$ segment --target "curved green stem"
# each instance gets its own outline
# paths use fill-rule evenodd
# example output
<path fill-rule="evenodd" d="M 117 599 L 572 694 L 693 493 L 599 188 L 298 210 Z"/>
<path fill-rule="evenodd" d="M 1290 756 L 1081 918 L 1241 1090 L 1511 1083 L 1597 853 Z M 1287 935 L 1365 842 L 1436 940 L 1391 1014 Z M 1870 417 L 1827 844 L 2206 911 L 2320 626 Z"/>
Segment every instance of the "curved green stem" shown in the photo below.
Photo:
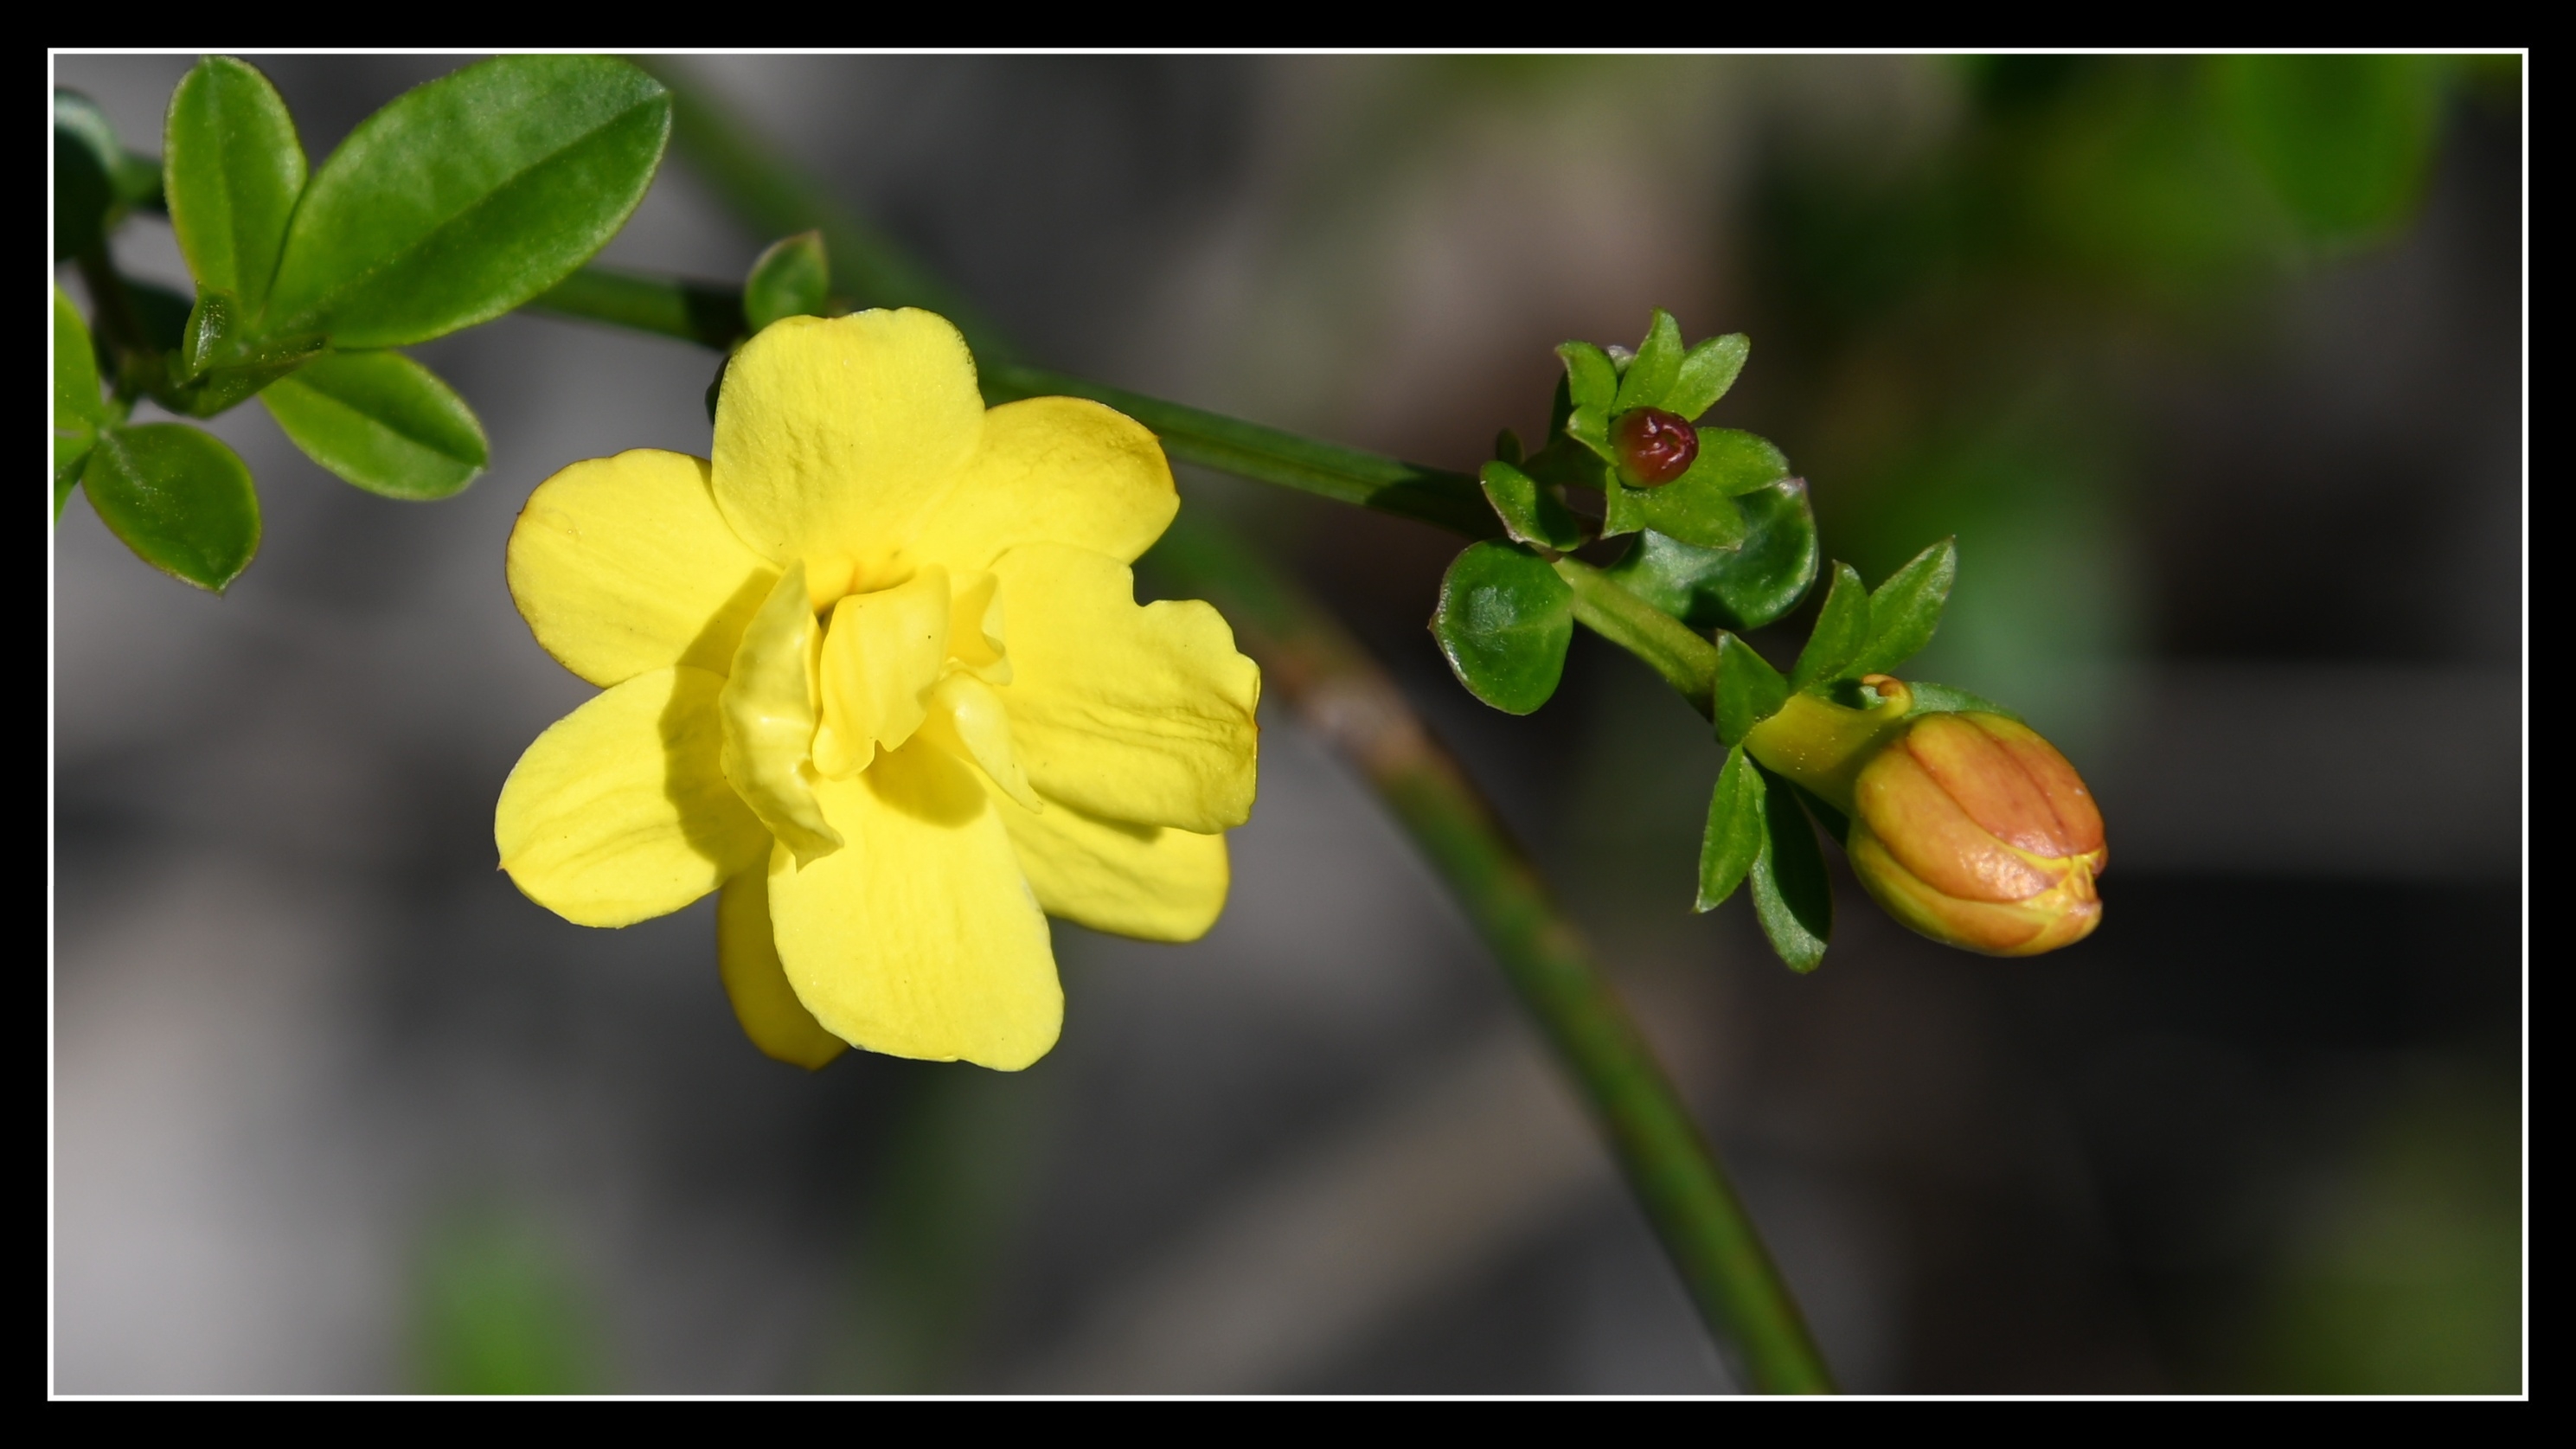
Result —
<path fill-rule="evenodd" d="M 1713 718 L 1718 652 L 1712 642 L 1616 583 L 1600 570 L 1567 556 L 1554 560 L 1554 570 L 1573 589 L 1576 620 L 1646 662 L 1703 715 Z"/>

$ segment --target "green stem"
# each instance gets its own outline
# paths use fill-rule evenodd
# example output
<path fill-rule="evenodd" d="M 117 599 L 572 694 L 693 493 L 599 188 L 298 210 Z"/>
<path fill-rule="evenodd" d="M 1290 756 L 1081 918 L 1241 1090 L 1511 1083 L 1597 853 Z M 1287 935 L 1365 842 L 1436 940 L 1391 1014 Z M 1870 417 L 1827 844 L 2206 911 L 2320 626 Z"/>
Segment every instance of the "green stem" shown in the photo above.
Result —
<path fill-rule="evenodd" d="M 1713 719 L 1718 652 L 1712 642 L 1616 583 L 1600 570 L 1569 557 L 1555 559 L 1553 569 L 1573 588 L 1576 620 L 1646 662 L 1701 713 Z"/>
<path fill-rule="evenodd" d="M 1275 687 L 1312 729 L 1335 744 L 1360 769 L 1447 885 L 1570 1073 L 1707 1323 L 1737 1346 L 1749 1384 L 1762 1393 L 1831 1392 L 1831 1377 L 1792 1298 L 1714 1154 L 1581 935 L 1558 908 L 1535 865 L 1514 841 L 1452 756 L 1432 737 L 1389 678 L 1331 618 L 1268 560 L 1199 512 L 1183 512 L 1143 562 L 1170 590 L 1215 602 Z"/>

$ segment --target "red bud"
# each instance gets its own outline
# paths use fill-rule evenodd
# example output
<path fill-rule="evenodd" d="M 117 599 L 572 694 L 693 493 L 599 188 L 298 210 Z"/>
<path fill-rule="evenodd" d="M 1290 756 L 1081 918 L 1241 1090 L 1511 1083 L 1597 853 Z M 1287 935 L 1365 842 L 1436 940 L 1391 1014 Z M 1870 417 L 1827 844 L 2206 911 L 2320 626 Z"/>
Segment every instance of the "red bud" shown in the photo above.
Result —
<path fill-rule="evenodd" d="M 1696 459 L 1699 445 L 1696 431 L 1686 418 L 1652 407 L 1635 409 L 1619 416 L 1613 424 L 1613 440 L 1625 480 L 1634 486 L 1655 487 L 1674 481 L 1685 473 Z"/>

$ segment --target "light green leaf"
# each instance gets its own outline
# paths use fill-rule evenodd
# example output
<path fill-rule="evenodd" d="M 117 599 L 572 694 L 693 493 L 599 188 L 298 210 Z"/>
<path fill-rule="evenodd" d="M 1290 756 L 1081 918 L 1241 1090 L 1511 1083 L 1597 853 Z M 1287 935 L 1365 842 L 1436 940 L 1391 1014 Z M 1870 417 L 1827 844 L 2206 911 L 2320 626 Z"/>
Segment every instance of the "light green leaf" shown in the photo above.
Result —
<path fill-rule="evenodd" d="M 257 500 L 248 468 L 224 443 L 202 430 L 183 424 L 165 423 L 104 429 L 82 472 L 81 484 L 99 518 L 144 561 L 182 581 L 220 592 L 248 565 L 258 546 L 261 531 Z"/>
<path fill-rule="evenodd" d="M 54 511 L 57 518 L 80 476 L 82 466 L 94 444 L 98 430 L 108 422 L 111 415 L 102 391 L 93 342 L 80 312 L 60 287 L 55 287 L 53 311 L 53 406 L 52 443 Z"/>
<path fill-rule="evenodd" d="M 1818 573 L 1820 555 L 1812 510 L 1803 480 L 1785 478 L 1735 498 L 1748 524 L 1744 541 L 1734 550 L 1695 548 L 1653 531 L 1641 534 L 1637 546 L 1607 571 L 1623 587 L 1697 630 L 1756 628 L 1783 617 L 1801 601 Z"/>
<path fill-rule="evenodd" d="M 1498 459 L 1485 464 L 1479 475 L 1484 494 L 1513 540 L 1562 552 L 1579 547 L 1587 538 L 1580 521 L 1553 490 L 1541 485 L 1513 463 Z"/>
<path fill-rule="evenodd" d="M 1703 838 L 1699 887 L 1694 909 L 1704 913 L 1723 903 L 1740 886 L 1760 856 L 1767 837 L 1764 779 L 1741 745 L 1730 748 L 1711 799 Z"/>
<path fill-rule="evenodd" d="M 1704 340 L 1686 353 L 1663 406 L 1669 411 L 1695 421 L 1730 390 L 1749 357 L 1749 336 L 1739 333 Z"/>
<path fill-rule="evenodd" d="M 1460 553 L 1445 574 L 1430 629 L 1460 682 L 1486 704 L 1510 714 L 1528 714 L 1544 704 L 1558 686 L 1573 627 L 1573 591 L 1545 561 L 1517 546 L 1483 541 Z"/>
<path fill-rule="evenodd" d="M 643 198 L 667 142 L 671 111 L 668 91 L 633 65 L 604 57 L 535 55 L 497 57 L 414 89 L 364 121 L 316 172 L 294 217 L 260 330 L 266 336 L 324 330 L 339 347 L 365 349 L 416 343 L 496 317 L 561 281 L 607 242 Z"/>
<path fill-rule="evenodd" d="M 1957 574 L 1956 539 L 1945 539 L 1929 547 L 1890 576 L 1869 596 L 1869 641 L 1843 673 L 1854 677 L 1874 673 L 1889 673 L 1930 643 Z"/>
<path fill-rule="evenodd" d="M 1612 538 L 1647 529 L 1701 549 L 1730 550 L 1740 547 L 1748 533 L 1745 516 L 1734 500 L 1704 477 L 1696 480 L 1687 472 L 1680 478 L 1659 488 L 1639 489 L 1614 480 L 1604 487 L 1606 509 L 1601 535 Z"/>
<path fill-rule="evenodd" d="M 828 300 L 829 266 L 821 231 L 809 231 L 775 242 L 754 262 L 745 284 L 742 305 L 748 325 L 755 332 L 786 316 L 822 315 Z"/>
<path fill-rule="evenodd" d="M 1780 710 L 1790 691 L 1785 678 L 1745 641 L 1731 632 L 1719 631 L 1714 639 L 1718 649 L 1713 716 L 1720 741 L 1731 748 L 1740 744 L 1751 728 Z"/>
<path fill-rule="evenodd" d="M 1838 562 L 1833 565 L 1833 580 L 1808 641 L 1792 669 L 1789 682 L 1792 690 L 1808 690 L 1850 676 L 1852 662 L 1859 658 L 1869 639 L 1870 615 L 1868 594 L 1855 568 Z"/>
<path fill-rule="evenodd" d="M 461 490 L 488 465 L 488 444 L 479 422 L 465 402 L 430 370 L 397 352 L 332 353 L 269 385 L 259 396 L 282 429 L 310 458 L 344 480 L 383 496 L 411 500 L 443 499 Z"/>
<path fill-rule="evenodd" d="M 1814 831 L 1789 783 L 1766 771 L 1763 804 L 1765 831 L 1763 849 L 1749 871 L 1757 917 L 1775 952 L 1796 972 L 1810 972 L 1822 963 L 1832 929 L 1833 907 L 1830 881 Z"/>
<path fill-rule="evenodd" d="M 1568 340 L 1556 349 L 1565 366 L 1572 405 L 1606 415 L 1617 394 L 1620 376 L 1605 352 L 1594 343 Z"/>
<path fill-rule="evenodd" d="M 1621 378 L 1617 395 L 1611 410 L 1614 414 L 1645 407 L 1663 407 L 1677 377 L 1684 351 L 1677 323 L 1669 313 L 1655 308 L 1646 337 Z"/>
<path fill-rule="evenodd" d="M 172 96 L 165 128 L 165 166 L 168 208 L 179 245 L 199 286 L 231 293 L 248 313 L 256 315 L 266 297 L 295 206 L 307 178 L 307 160 L 286 104 L 264 75 L 247 63 L 225 56 L 207 56 L 188 72 Z"/>

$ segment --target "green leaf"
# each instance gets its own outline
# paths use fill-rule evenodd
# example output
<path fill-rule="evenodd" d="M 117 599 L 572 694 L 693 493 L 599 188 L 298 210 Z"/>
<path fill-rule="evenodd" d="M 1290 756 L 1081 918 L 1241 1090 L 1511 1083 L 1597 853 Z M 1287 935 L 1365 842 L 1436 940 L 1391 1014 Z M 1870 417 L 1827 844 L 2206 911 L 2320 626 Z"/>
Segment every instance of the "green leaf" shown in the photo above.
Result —
<path fill-rule="evenodd" d="M 1706 479 L 1696 480 L 1687 472 L 1681 478 L 1655 489 L 1637 489 L 1611 479 L 1604 488 L 1606 510 L 1601 534 L 1608 538 L 1650 529 L 1682 543 L 1703 549 L 1730 550 L 1740 547 L 1749 532 L 1743 512 L 1732 498 Z"/>
<path fill-rule="evenodd" d="M 329 354 L 270 384 L 259 396 L 287 436 L 314 461 L 348 482 L 384 496 L 409 500 L 438 500 L 460 491 L 488 465 L 488 445 L 481 426 L 465 402 L 430 370 L 400 353 L 385 351 Z"/>
<path fill-rule="evenodd" d="M 130 276 L 123 279 L 126 293 L 147 342 L 155 351 L 166 354 L 178 350 L 184 346 L 187 324 L 195 305 L 194 299 L 170 288 Z"/>
<path fill-rule="evenodd" d="M 1511 463 L 1499 459 L 1485 464 L 1479 476 L 1485 496 L 1513 540 L 1562 552 L 1579 547 L 1587 538 L 1580 521 L 1554 492 Z"/>
<path fill-rule="evenodd" d="M 1837 561 L 1833 566 L 1833 580 L 1809 638 L 1791 672 L 1789 683 L 1792 690 L 1808 690 L 1850 676 L 1851 666 L 1869 642 L 1871 619 L 1868 594 L 1855 568 Z"/>
<path fill-rule="evenodd" d="M 1845 672 L 1852 676 L 1891 672 L 1922 649 L 1933 637 L 1957 573 L 1956 539 L 1945 539 L 1924 550 L 1882 583 L 1869 597 L 1869 640 Z"/>
<path fill-rule="evenodd" d="M 82 475 L 81 484 L 100 519 L 143 560 L 180 580 L 220 592 L 248 565 L 258 546 L 261 531 L 257 500 L 249 470 L 232 450 L 210 434 L 185 424 L 164 423 L 104 429 Z"/>
<path fill-rule="evenodd" d="M 259 329 L 265 336 L 326 331 L 337 346 L 363 350 L 419 342 L 496 317 L 561 281 L 609 240 L 641 201 L 668 141 L 671 107 L 667 90 L 629 63 L 599 56 L 531 55 L 490 59 L 408 92 L 362 123 L 316 172 L 289 227 L 283 258 Z"/>
<path fill-rule="evenodd" d="M 1694 909 L 1702 913 L 1713 909 L 1729 898 L 1745 879 L 1759 857 L 1766 838 L 1764 777 L 1740 745 L 1730 748 L 1711 799 L 1703 838 L 1699 887 Z"/>
<path fill-rule="evenodd" d="M 1680 369 L 1684 351 L 1677 323 L 1667 311 L 1654 309 L 1648 333 L 1621 378 L 1611 413 L 1623 413 L 1642 407 L 1663 407 Z"/>
<path fill-rule="evenodd" d="M 752 266 L 744 287 L 743 308 L 749 325 L 755 332 L 786 316 L 822 315 L 828 302 L 829 266 L 821 231 L 815 229 L 780 240 L 765 250 Z"/>
<path fill-rule="evenodd" d="M 94 346 L 85 322 L 69 297 L 57 286 L 54 290 L 53 321 L 53 488 L 55 517 L 59 515 L 96 440 L 98 430 L 109 422 L 111 413 L 103 394 Z"/>
<path fill-rule="evenodd" d="M 1812 827 L 1789 783 L 1764 770 L 1764 847 L 1749 872 L 1757 916 L 1775 952 L 1796 972 L 1811 972 L 1822 962 L 1832 929 L 1833 907 L 1830 880 Z"/>
<path fill-rule="evenodd" d="M 101 246 L 109 216 L 119 202 L 116 181 L 123 150 L 106 118 L 90 100 L 74 91 L 54 91 L 54 259 L 69 259 Z"/>
<path fill-rule="evenodd" d="M 2440 125 L 2448 59 L 2437 55 L 2239 55 L 2208 61 L 2222 112 L 2297 224 L 2313 240 L 2330 244 L 2359 240 L 2384 231 L 2413 213 L 2427 179 Z"/>
<path fill-rule="evenodd" d="M 179 245 L 199 286 L 231 293 L 248 314 L 257 315 L 275 274 L 290 220 L 307 178 L 307 160 L 286 104 L 265 76 L 250 65 L 226 56 L 207 56 L 187 73 L 172 96 L 165 128 L 166 200 Z"/>
<path fill-rule="evenodd" d="M 1480 700 L 1509 714 L 1528 714 L 1549 700 L 1560 681 L 1573 626 L 1573 592 L 1545 561 L 1521 548 L 1503 543 L 1479 542 L 1460 554 L 1445 573 L 1430 629 L 1460 682 Z"/>
<path fill-rule="evenodd" d="M 1715 640 L 1718 651 L 1714 699 L 1714 722 L 1720 741 L 1731 748 L 1740 744 L 1751 728 L 1779 711 L 1789 695 L 1789 686 L 1785 678 L 1744 640 L 1731 632 L 1719 631 Z"/>
<path fill-rule="evenodd" d="M 1602 348 L 1589 342 L 1569 341 L 1555 349 L 1566 367 L 1566 381 L 1572 406 L 1607 414 L 1616 396 L 1619 385 L 1619 374 Z"/>
<path fill-rule="evenodd" d="M 1802 480 L 1783 479 L 1734 499 L 1747 521 L 1746 539 L 1733 551 L 1695 548 L 1651 531 L 1642 535 L 1637 546 L 1606 572 L 1632 593 L 1697 630 L 1758 628 L 1785 615 L 1803 599 L 1819 569 L 1820 553 L 1808 492 Z"/>
<path fill-rule="evenodd" d="M 1705 485 L 1732 496 L 1746 494 L 1789 478 L 1789 463 L 1777 447 L 1757 435 L 1737 429 L 1697 428 L 1700 450 L 1684 480 L 1697 475 Z"/>
<path fill-rule="evenodd" d="M 242 312 L 228 292 L 203 288 L 186 322 L 175 366 L 176 391 L 162 400 L 175 410 L 194 417 L 211 417 L 224 411 L 325 353 L 328 343 L 319 333 L 267 338 L 248 330 Z"/>
<path fill-rule="evenodd" d="M 1682 360 L 1674 382 L 1662 407 L 1683 417 L 1696 420 L 1729 391 L 1748 359 L 1750 342 L 1747 334 L 1737 333 L 1704 340 L 1691 348 Z"/>
<path fill-rule="evenodd" d="M 1615 460 L 1615 453 L 1608 434 L 1608 415 L 1601 410 L 1579 405 L 1569 414 L 1564 426 L 1564 435 L 1578 443 L 1597 458 L 1606 462 Z"/>
<path fill-rule="evenodd" d="M 1983 697 L 1954 687 L 1927 681 L 1907 681 L 1913 702 L 1907 713 L 1907 718 L 1936 713 L 1980 712 L 1997 714 L 2019 722 L 2022 717 L 2008 708 Z"/>

